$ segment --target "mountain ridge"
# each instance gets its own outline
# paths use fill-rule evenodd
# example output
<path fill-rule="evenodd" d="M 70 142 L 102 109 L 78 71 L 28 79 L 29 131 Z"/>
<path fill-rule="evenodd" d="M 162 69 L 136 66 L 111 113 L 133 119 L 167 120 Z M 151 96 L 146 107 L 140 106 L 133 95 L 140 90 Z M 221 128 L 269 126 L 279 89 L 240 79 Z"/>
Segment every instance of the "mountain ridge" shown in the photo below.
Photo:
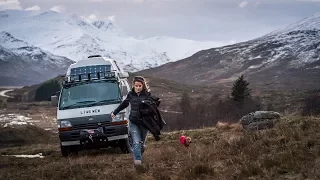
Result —
<path fill-rule="evenodd" d="M 64 56 L 75 61 L 86 58 L 90 55 L 100 54 L 100 55 L 117 59 L 122 66 L 128 71 L 136 71 L 154 67 L 189 56 L 199 50 L 214 47 L 220 45 L 218 42 L 199 42 L 182 39 L 170 38 L 167 43 L 162 40 L 149 42 L 147 39 L 138 39 L 128 36 L 119 28 L 113 25 L 112 21 L 108 20 L 96 20 L 90 22 L 74 14 L 63 14 L 51 11 L 29 12 L 23 12 L 16 10 L 0 11 L 0 23 L 8 25 L 0 27 L 0 31 L 6 31 L 14 36 L 42 49 L 61 56 Z M 173 44 L 173 41 L 175 45 L 168 48 L 160 48 L 169 44 Z M 28 29 L 31 33 L 27 33 L 24 29 Z"/>
<path fill-rule="evenodd" d="M 258 85 L 263 88 L 277 87 L 278 88 L 319 88 L 320 78 L 320 19 L 317 15 L 307 18 L 299 23 L 293 23 L 299 26 L 290 25 L 285 28 L 277 31 L 279 33 L 270 33 L 252 40 L 235 44 L 200 51 L 187 58 L 147 70 L 140 71 L 139 73 L 151 76 L 158 76 L 185 83 L 197 85 L 213 84 L 226 84 L 230 86 L 234 80 L 242 74 L 253 84 Z M 295 27 L 310 27 L 308 24 L 314 25 L 309 29 L 298 29 Z M 292 31 L 287 27 L 293 27 Z M 301 22 L 306 23 L 304 26 Z"/>
<path fill-rule="evenodd" d="M 41 82 L 48 79 L 52 78 L 61 73 L 64 73 L 73 61 L 64 57 L 59 56 L 52 54 L 37 47 L 33 46 L 28 43 L 14 37 L 10 33 L 2 31 L 0 34 L 0 67 L 1 85 L 28 85 Z"/>

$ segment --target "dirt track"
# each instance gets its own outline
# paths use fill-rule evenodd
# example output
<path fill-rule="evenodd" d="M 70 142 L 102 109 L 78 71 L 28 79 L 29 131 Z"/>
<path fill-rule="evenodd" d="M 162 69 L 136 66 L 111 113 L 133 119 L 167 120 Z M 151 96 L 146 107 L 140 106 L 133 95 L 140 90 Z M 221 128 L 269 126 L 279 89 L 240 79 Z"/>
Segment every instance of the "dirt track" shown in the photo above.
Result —
<path fill-rule="evenodd" d="M 0 91 L 0 96 L 5 97 L 11 97 L 5 94 L 7 93 L 14 90 L 15 89 L 7 89 L 9 90 L 4 90 Z"/>

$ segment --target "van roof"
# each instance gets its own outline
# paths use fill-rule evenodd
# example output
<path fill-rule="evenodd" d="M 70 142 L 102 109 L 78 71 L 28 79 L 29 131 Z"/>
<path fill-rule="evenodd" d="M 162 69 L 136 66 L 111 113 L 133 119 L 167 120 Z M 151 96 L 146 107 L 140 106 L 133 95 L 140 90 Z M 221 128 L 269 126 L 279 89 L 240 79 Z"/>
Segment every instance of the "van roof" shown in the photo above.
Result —
<path fill-rule="evenodd" d="M 95 56 L 89 56 L 88 58 L 80 60 L 70 65 L 67 71 L 67 75 L 69 75 L 71 70 L 71 69 L 79 67 L 91 66 L 96 65 L 111 65 L 111 71 L 123 72 L 122 68 L 117 65 L 118 63 L 113 59 L 105 57 Z"/>

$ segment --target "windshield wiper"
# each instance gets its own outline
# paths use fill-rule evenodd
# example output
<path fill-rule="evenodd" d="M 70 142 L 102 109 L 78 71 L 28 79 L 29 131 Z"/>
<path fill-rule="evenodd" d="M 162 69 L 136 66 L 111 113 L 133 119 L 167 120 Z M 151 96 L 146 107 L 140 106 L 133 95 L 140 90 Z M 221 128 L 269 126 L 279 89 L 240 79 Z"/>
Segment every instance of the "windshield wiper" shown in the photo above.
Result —
<path fill-rule="evenodd" d="M 74 104 L 67 106 L 61 108 L 63 109 L 67 109 L 72 107 L 76 107 L 83 104 L 89 103 L 96 103 L 96 101 L 80 101 L 78 102 L 77 102 Z M 90 105 L 92 104 L 88 104 Z"/>
<path fill-rule="evenodd" d="M 76 102 L 76 104 L 89 103 L 93 103 L 98 101 L 94 101 L 90 100 L 92 101 L 82 101 Z"/>
<path fill-rule="evenodd" d="M 103 100 L 96 102 L 101 104 L 104 103 L 108 103 L 121 102 L 121 99 L 106 99 L 108 100 Z"/>

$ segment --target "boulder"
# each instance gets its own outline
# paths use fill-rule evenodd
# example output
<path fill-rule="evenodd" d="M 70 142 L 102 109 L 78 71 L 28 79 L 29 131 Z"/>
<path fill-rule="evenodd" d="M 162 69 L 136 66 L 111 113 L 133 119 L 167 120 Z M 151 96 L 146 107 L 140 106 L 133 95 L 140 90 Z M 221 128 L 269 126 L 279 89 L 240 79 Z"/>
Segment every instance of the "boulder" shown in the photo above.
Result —
<path fill-rule="evenodd" d="M 256 130 L 273 128 L 274 126 L 280 118 L 281 117 L 279 113 L 278 112 L 270 111 L 255 111 L 244 116 L 240 119 L 240 123 L 246 131 L 247 130 Z"/>

